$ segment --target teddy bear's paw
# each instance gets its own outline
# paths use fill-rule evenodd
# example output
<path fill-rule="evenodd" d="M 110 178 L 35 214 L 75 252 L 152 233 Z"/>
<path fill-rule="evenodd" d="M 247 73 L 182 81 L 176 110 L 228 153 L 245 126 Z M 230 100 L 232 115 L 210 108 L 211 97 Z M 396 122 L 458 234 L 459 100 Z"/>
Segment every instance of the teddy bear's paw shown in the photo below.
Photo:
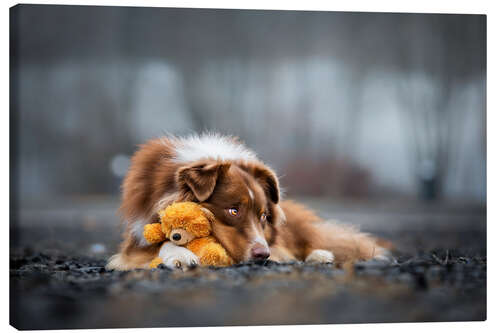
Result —
<path fill-rule="evenodd" d="M 162 247 L 160 251 L 159 256 L 163 261 L 166 266 L 173 269 L 178 269 L 185 270 L 199 265 L 199 260 L 197 256 L 189 250 L 183 247 L 178 246 L 170 242 L 166 242 Z"/>

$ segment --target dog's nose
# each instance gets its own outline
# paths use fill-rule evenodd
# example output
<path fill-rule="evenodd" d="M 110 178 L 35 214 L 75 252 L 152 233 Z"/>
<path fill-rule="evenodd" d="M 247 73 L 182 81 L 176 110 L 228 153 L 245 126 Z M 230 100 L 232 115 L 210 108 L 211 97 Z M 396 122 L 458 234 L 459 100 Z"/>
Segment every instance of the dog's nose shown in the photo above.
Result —
<path fill-rule="evenodd" d="M 260 244 L 256 244 L 251 250 L 251 255 L 252 259 L 257 260 L 263 260 L 267 259 L 270 255 L 269 249 L 267 247 Z"/>
<path fill-rule="evenodd" d="M 181 239 L 181 235 L 178 233 L 176 233 L 172 235 L 172 239 L 175 241 L 179 241 Z"/>

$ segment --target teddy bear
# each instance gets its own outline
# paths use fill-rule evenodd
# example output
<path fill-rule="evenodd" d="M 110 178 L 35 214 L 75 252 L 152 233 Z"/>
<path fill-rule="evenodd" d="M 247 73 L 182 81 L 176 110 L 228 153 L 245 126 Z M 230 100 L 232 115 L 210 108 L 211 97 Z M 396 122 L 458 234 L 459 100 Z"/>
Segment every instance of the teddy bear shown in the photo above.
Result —
<path fill-rule="evenodd" d="M 153 223 L 145 225 L 143 234 L 145 239 L 151 244 L 169 241 L 179 246 L 184 246 L 197 256 L 202 266 L 228 266 L 234 264 L 233 260 L 222 246 L 211 234 L 211 220 L 215 219 L 212 213 L 205 208 L 198 204 L 193 202 L 179 202 L 173 204 L 158 212 L 160 219 L 160 223 Z M 156 257 L 149 265 L 150 268 L 155 268 L 163 262 L 162 258 Z"/>

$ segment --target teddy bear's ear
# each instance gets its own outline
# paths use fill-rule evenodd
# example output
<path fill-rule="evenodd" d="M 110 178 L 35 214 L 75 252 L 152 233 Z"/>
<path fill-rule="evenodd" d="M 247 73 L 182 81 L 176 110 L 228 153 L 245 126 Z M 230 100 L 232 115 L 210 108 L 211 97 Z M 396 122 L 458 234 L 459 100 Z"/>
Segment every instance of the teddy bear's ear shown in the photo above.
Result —
<path fill-rule="evenodd" d="M 199 202 L 203 202 L 209 198 L 213 192 L 218 178 L 229 169 L 230 165 L 229 163 L 210 162 L 204 163 L 200 163 L 180 168 L 177 173 L 177 182 L 180 189 L 186 191 L 191 191 Z"/>

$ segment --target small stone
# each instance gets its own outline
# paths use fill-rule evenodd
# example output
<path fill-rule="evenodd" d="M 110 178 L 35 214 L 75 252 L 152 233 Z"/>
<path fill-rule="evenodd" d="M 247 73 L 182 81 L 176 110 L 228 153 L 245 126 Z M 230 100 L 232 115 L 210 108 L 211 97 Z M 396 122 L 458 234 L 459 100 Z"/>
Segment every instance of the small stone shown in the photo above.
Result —
<path fill-rule="evenodd" d="M 380 260 L 372 259 L 374 260 L 370 260 L 356 263 L 354 268 L 361 269 L 378 269 L 385 268 L 390 266 L 390 264 L 388 261 Z"/>

